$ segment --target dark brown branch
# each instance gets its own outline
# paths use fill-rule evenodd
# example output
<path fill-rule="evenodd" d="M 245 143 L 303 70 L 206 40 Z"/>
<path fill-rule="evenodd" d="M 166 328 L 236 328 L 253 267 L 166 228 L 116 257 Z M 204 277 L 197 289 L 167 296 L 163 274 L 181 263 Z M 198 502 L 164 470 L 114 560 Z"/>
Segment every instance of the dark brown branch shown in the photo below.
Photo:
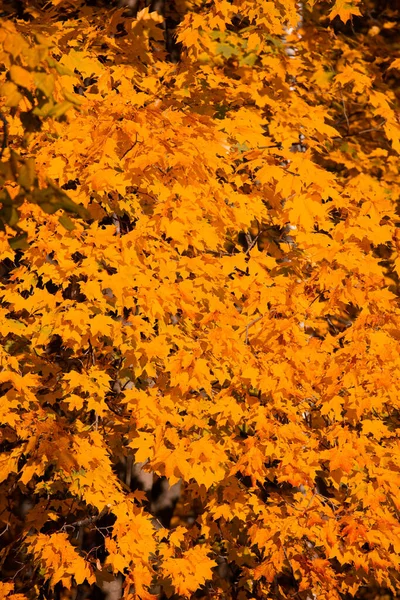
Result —
<path fill-rule="evenodd" d="M 126 155 L 130 152 L 131 152 L 138 142 L 138 136 L 136 132 L 136 139 L 133 145 L 126 150 L 122 155 L 120 158 L 120 160 L 121 160 L 126 157 Z"/>
<path fill-rule="evenodd" d="M 2 121 L 3 125 L 3 135 L 2 142 L 0 150 L 0 159 L 1 159 L 7 146 L 8 140 L 8 123 L 6 118 L 1 112 L 0 114 L 0 120 Z"/>
<path fill-rule="evenodd" d="M 101 518 L 107 514 L 110 507 L 110 505 L 106 505 L 103 509 L 98 515 L 95 515 L 81 519 L 69 524 L 67 524 L 63 527 L 73 527 L 75 528 L 85 526 L 96 522 L 101 519 Z"/>
<path fill-rule="evenodd" d="M 369 128 L 364 130 L 356 131 L 358 132 L 344 134 L 340 136 L 335 136 L 331 139 L 341 139 L 351 137 L 356 137 L 356 136 L 365 134 L 371 132 L 377 131 L 381 131 L 382 126 L 385 124 L 386 120 L 384 120 L 380 123 L 378 127 Z"/>

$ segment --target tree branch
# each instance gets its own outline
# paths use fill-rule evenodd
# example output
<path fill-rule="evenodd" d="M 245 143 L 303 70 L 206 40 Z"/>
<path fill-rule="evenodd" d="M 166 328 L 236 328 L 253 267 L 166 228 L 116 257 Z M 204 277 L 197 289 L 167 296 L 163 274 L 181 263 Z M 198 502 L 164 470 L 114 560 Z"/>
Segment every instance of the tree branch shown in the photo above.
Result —
<path fill-rule="evenodd" d="M 72 523 L 64 525 L 63 528 L 71 527 L 75 528 L 85 526 L 96 522 L 99 520 L 108 513 L 108 511 L 111 506 L 110 503 L 103 508 L 101 512 L 97 515 L 90 516 L 83 519 L 78 520 Z"/>
<path fill-rule="evenodd" d="M 2 142 L 0 150 L 0 159 L 2 158 L 8 142 L 8 123 L 6 118 L 0 111 L 0 120 L 2 121 L 3 125 L 3 135 Z"/>

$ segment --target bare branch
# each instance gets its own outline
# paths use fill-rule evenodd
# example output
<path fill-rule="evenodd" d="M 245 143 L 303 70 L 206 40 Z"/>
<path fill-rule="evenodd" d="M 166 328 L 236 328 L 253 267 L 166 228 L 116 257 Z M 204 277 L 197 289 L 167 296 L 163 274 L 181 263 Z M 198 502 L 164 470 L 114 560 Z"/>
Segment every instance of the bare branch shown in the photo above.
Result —
<path fill-rule="evenodd" d="M 341 97 L 343 109 L 344 115 L 347 125 L 347 130 L 349 133 L 350 128 L 350 124 L 347 112 L 346 107 L 344 100 L 343 93 L 341 93 Z"/>
<path fill-rule="evenodd" d="M 381 131 L 382 130 L 382 126 L 385 124 L 386 120 L 385 119 L 376 127 L 374 127 L 362 130 L 352 133 L 348 133 L 341 136 L 335 136 L 331 139 L 341 139 L 349 137 L 356 137 L 356 136 L 365 134 L 371 132 L 377 131 Z"/>
<path fill-rule="evenodd" d="M 2 121 L 3 125 L 3 135 L 2 142 L 0 150 L 0 159 L 1 159 L 7 146 L 8 140 L 8 123 L 6 118 L 1 112 L 0 114 L 0 120 Z"/>
<path fill-rule="evenodd" d="M 97 515 L 90 516 L 83 519 L 78 520 L 72 523 L 64 525 L 63 528 L 71 527 L 76 528 L 85 526 L 96 522 L 99 520 L 108 513 L 108 511 L 111 505 L 106 505 L 101 512 Z"/>
<path fill-rule="evenodd" d="M 248 323 L 245 329 L 246 335 L 245 340 L 245 344 L 248 344 L 248 331 L 251 326 L 255 324 L 262 319 L 265 315 L 261 315 L 256 318 Z"/>

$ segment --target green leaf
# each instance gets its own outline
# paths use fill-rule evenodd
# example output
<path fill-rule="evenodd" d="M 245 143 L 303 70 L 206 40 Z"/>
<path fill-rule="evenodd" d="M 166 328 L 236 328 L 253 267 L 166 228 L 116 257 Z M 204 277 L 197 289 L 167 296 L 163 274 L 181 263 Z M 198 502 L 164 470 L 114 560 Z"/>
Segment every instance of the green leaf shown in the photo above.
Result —
<path fill-rule="evenodd" d="M 19 171 L 18 180 L 18 184 L 22 186 L 25 190 L 29 190 L 34 184 L 36 178 L 35 167 L 35 162 L 34 158 L 27 158 L 24 163 L 21 167 Z"/>
<path fill-rule="evenodd" d="M 67 216 L 65 215 L 61 215 L 58 220 L 63 227 L 69 231 L 71 231 L 75 229 L 75 225 L 73 221 Z"/>
<path fill-rule="evenodd" d="M 54 194 L 52 190 L 48 188 L 42 189 L 34 189 L 30 197 L 30 199 L 33 203 L 37 204 L 46 212 L 50 214 L 56 211 L 59 207 L 55 201 L 54 203 Z"/>
<path fill-rule="evenodd" d="M 0 202 L 3 206 L 11 206 L 13 203 L 13 201 L 7 189 L 5 187 L 0 193 Z"/>
<path fill-rule="evenodd" d="M 226 33 L 219 30 L 212 30 L 209 34 L 210 38 L 215 41 L 215 40 L 219 39 L 221 40 L 225 40 L 226 36 Z"/>
<path fill-rule="evenodd" d="M 239 53 L 238 49 L 234 47 L 227 43 L 221 43 L 217 45 L 216 52 L 218 54 L 222 54 L 225 58 L 229 59 L 231 56 L 238 55 Z"/>
<path fill-rule="evenodd" d="M 48 101 L 40 104 L 34 108 L 32 112 L 36 115 L 40 117 L 47 117 L 54 106 L 54 102 L 51 100 Z"/>
<path fill-rule="evenodd" d="M 72 103 L 68 101 L 65 101 L 58 103 L 48 112 L 48 116 L 55 117 L 53 118 L 58 118 L 62 116 L 69 110 L 73 107 Z"/>
<path fill-rule="evenodd" d="M 267 40 L 273 44 L 276 48 L 283 48 L 283 44 L 284 45 L 281 39 L 274 37 L 268 34 L 265 35 L 266 40 Z"/>
<path fill-rule="evenodd" d="M 67 75 L 72 77 L 76 77 L 76 74 L 72 71 L 58 62 L 52 59 L 48 59 L 48 62 L 49 66 L 54 67 L 60 76 Z"/>
<path fill-rule="evenodd" d="M 12 204 L 4 205 L 0 211 L 0 215 L 2 222 L 14 228 L 17 224 L 19 220 L 19 213 L 16 207 Z"/>
<path fill-rule="evenodd" d="M 237 143 L 235 147 L 236 147 L 239 152 L 244 153 L 242 152 L 246 152 L 250 149 L 248 147 L 244 142 L 243 144 L 239 143 Z"/>
<path fill-rule="evenodd" d="M 76 214 L 80 217 L 85 219 L 90 218 L 88 211 L 82 206 L 77 204 L 69 198 L 69 197 L 66 193 L 50 180 L 48 180 L 48 184 L 57 199 L 59 207 L 70 213 Z"/>
<path fill-rule="evenodd" d="M 245 65 L 250 66 L 254 66 L 254 65 L 256 62 L 258 57 L 257 54 L 253 53 L 251 53 L 246 56 L 240 59 L 239 62 L 240 66 Z"/>
<path fill-rule="evenodd" d="M 60 206 L 54 203 L 45 201 L 43 202 L 38 203 L 40 207 L 45 213 L 49 214 L 53 214 L 59 210 Z"/>
<path fill-rule="evenodd" d="M 43 92 L 47 98 L 51 98 L 54 90 L 54 79 L 53 75 L 50 75 L 45 73 L 41 73 L 37 72 L 34 76 L 34 82 L 37 88 Z"/>
<path fill-rule="evenodd" d="M 48 187 L 43 189 L 38 189 L 34 190 L 31 196 L 31 201 L 39 205 L 43 211 L 49 214 L 54 214 L 57 210 L 62 209 L 70 213 L 77 215 L 82 218 L 89 218 L 89 212 L 82 206 L 77 204 L 68 197 L 68 195 L 49 179 L 48 182 Z"/>
<path fill-rule="evenodd" d="M 83 105 L 82 104 L 82 99 L 77 95 L 70 92 L 66 90 L 63 90 L 63 94 L 67 101 L 71 102 L 72 103 L 77 106 Z"/>
<path fill-rule="evenodd" d="M 10 247 L 14 250 L 26 250 L 30 247 L 29 246 L 27 242 L 27 234 L 26 232 L 22 232 L 13 237 L 8 240 L 9 242 Z"/>
<path fill-rule="evenodd" d="M 15 206 L 12 206 L 11 208 L 11 212 L 8 221 L 8 225 L 11 227 L 15 227 L 19 221 L 20 215 L 18 211 Z"/>

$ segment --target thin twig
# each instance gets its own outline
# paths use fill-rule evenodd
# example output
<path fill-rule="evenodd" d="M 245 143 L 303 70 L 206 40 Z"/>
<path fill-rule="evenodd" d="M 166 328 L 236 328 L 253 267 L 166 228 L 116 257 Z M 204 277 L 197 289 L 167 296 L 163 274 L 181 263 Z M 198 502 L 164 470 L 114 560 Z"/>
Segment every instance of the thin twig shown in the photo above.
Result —
<path fill-rule="evenodd" d="M 278 143 L 276 144 L 265 146 L 259 146 L 254 149 L 258 150 L 269 149 L 275 148 L 282 149 L 282 143 Z"/>
<path fill-rule="evenodd" d="M 130 152 L 131 152 L 136 145 L 138 141 L 138 135 L 136 132 L 136 139 L 133 145 L 126 150 L 122 155 L 120 159 L 121 160 L 126 157 L 126 155 Z"/>
<path fill-rule="evenodd" d="M 261 233 L 261 232 L 257 234 L 257 235 L 248 247 L 245 253 L 246 254 L 248 254 L 250 252 L 257 242 L 258 239 Z M 247 238 L 246 236 L 246 241 L 248 242 Z"/>
<path fill-rule="evenodd" d="M 245 236 L 246 241 L 248 246 L 247 251 L 252 247 L 252 242 L 251 235 L 248 233 L 246 233 Z"/>
<path fill-rule="evenodd" d="M 383 125 L 385 124 L 386 120 L 384 119 L 379 125 L 378 127 L 375 127 L 363 130 L 358 131 L 353 133 L 349 133 L 339 136 L 335 136 L 331 139 L 341 139 L 349 137 L 355 137 L 359 135 L 363 135 L 363 134 L 376 131 L 380 131 Z"/>
<path fill-rule="evenodd" d="M 347 125 L 347 130 L 349 133 L 350 128 L 350 124 L 347 112 L 346 107 L 344 100 L 343 93 L 341 93 L 341 97 L 343 109 L 344 114 Z"/>
<path fill-rule="evenodd" d="M 245 331 L 246 331 L 245 344 L 248 344 L 248 331 L 250 327 L 262 319 L 265 315 L 260 315 L 249 323 L 247 325 Z"/>
<path fill-rule="evenodd" d="M 294 570 L 290 560 L 288 557 L 285 546 L 282 543 L 282 549 L 285 557 L 288 564 L 294 581 L 297 582 L 297 579 L 296 581 Z"/>
<path fill-rule="evenodd" d="M 12 579 L 13 579 L 13 581 L 15 580 L 17 576 L 24 568 L 26 566 L 25 563 L 19 562 L 21 561 L 15 561 L 19 563 L 17 564 L 22 564 L 22 567 L 21 568 L 17 570 Z"/>
<path fill-rule="evenodd" d="M 126 458 L 126 468 L 125 479 L 125 483 L 129 489 L 131 486 L 132 471 L 133 461 L 133 456 L 132 454 L 128 454 Z"/>
<path fill-rule="evenodd" d="M 308 503 L 306 509 L 305 507 L 304 512 L 306 512 L 309 508 L 313 500 L 317 493 L 317 492 L 318 491 L 314 490 L 312 495 Z"/>

